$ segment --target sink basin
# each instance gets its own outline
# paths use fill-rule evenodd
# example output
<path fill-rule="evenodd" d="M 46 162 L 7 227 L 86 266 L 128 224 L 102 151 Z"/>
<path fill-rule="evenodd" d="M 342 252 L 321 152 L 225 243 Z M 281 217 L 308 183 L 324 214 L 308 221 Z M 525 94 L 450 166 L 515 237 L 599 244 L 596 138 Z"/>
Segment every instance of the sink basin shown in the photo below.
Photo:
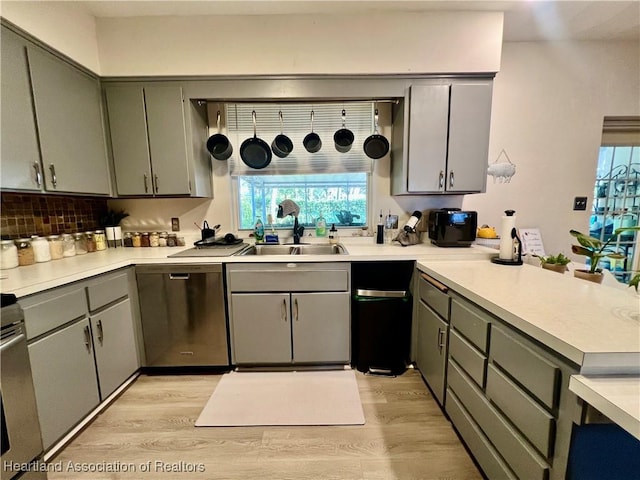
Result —
<path fill-rule="evenodd" d="M 239 253 L 239 255 L 344 255 L 348 253 L 345 247 L 341 244 L 296 244 L 272 245 L 263 244 L 253 246 Z"/>

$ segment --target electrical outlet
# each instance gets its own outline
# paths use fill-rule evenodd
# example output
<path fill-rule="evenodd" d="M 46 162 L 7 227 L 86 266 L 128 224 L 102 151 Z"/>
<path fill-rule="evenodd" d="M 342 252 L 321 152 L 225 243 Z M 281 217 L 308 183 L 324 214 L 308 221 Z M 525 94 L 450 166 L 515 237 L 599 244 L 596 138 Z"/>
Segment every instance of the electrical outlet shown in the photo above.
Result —
<path fill-rule="evenodd" d="M 175 217 L 172 217 L 171 220 L 171 227 L 172 231 L 180 231 L 180 225 L 179 218 Z"/>
<path fill-rule="evenodd" d="M 587 206 L 587 197 L 575 197 L 574 200 L 573 209 L 574 211 L 581 210 L 586 210 Z"/>

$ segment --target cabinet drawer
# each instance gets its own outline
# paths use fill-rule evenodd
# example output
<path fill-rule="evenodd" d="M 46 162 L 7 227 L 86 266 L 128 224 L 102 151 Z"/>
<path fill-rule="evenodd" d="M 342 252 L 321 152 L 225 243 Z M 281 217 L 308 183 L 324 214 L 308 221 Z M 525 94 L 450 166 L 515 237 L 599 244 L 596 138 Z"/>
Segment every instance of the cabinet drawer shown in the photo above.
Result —
<path fill-rule="evenodd" d="M 484 397 L 482 393 L 464 373 L 455 362 L 450 360 L 448 367 L 448 385 L 487 437 L 519 478 L 546 480 L 548 476 L 549 466 L 542 458 L 528 443 L 490 404 Z"/>
<path fill-rule="evenodd" d="M 296 269 L 286 270 L 235 271 L 229 274 L 229 286 L 232 292 L 268 292 L 327 291 L 349 291 L 349 274 L 347 270 L 328 270 L 322 271 L 306 270 L 302 266 Z"/>
<path fill-rule="evenodd" d="M 420 299 L 424 302 L 440 315 L 443 318 L 448 321 L 449 317 L 450 302 L 451 298 L 445 291 L 441 290 L 441 288 L 446 288 L 443 284 L 440 288 L 429 282 L 438 282 L 421 272 L 419 283 L 419 293 Z"/>
<path fill-rule="evenodd" d="M 489 330 L 489 322 L 487 318 L 487 314 L 468 304 L 457 299 L 453 299 L 451 306 L 451 323 L 460 333 L 483 353 L 487 353 L 488 338 Z"/>
<path fill-rule="evenodd" d="M 86 295 L 83 287 L 57 289 L 19 301 L 24 311 L 27 337 L 29 339 L 35 338 L 68 322 L 86 315 L 87 311 Z"/>
<path fill-rule="evenodd" d="M 542 408 L 522 390 L 496 369 L 493 365 L 489 365 L 487 374 L 486 395 L 515 425 L 540 452 L 549 459 L 552 455 L 553 439 L 555 432 L 555 418 Z"/>
<path fill-rule="evenodd" d="M 450 357 L 454 358 L 458 364 L 480 387 L 484 386 L 486 367 L 487 360 L 485 356 L 479 352 L 468 342 L 458 334 L 455 330 L 451 330 L 449 345 L 449 353 Z"/>
<path fill-rule="evenodd" d="M 459 400 L 451 390 L 447 390 L 447 397 L 446 410 L 452 422 L 462 437 L 478 463 L 481 467 L 486 477 L 490 479 L 503 479 L 516 480 L 517 478 L 511 471 L 471 417 L 461 404 Z"/>
<path fill-rule="evenodd" d="M 560 369 L 527 346 L 498 328 L 492 328 L 490 358 L 512 377 L 518 383 L 540 400 L 543 404 L 552 409 L 556 406 L 558 397 L 560 374 Z"/>
<path fill-rule="evenodd" d="M 127 274 L 125 273 L 120 273 L 115 275 L 109 275 L 104 278 L 98 279 L 88 285 L 87 292 L 90 311 L 94 311 L 114 301 L 127 296 L 129 292 Z"/>

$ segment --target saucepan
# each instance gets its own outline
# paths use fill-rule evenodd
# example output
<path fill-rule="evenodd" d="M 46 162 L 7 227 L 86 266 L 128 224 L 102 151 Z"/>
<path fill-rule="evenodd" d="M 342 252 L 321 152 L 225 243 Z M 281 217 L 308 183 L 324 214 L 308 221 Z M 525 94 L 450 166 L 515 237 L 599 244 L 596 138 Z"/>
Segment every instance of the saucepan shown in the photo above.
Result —
<path fill-rule="evenodd" d="M 315 153 L 319 151 L 322 147 L 322 143 L 321 139 L 318 134 L 313 131 L 314 112 L 312 109 L 311 114 L 311 133 L 307 134 L 303 140 L 303 144 L 306 150 L 310 153 Z"/>
<path fill-rule="evenodd" d="M 283 133 L 283 118 L 282 111 L 279 111 L 279 116 L 281 128 L 281 134 L 278 134 L 274 139 L 271 145 L 271 149 L 276 156 L 280 158 L 285 158 L 290 154 L 293 149 L 293 143 L 291 139 Z"/>
<path fill-rule="evenodd" d="M 206 145 L 207 149 L 214 158 L 221 161 L 227 160 L 231 155 L 233 151 L 233 148 L 228 138 L 224 135 L 220 133 L 220 126 L 221 114 L 219 110 L 217 113 L 217 127 L 218 133 L 215 134 L 209 137 Z"/>
<path fill-rule="evenodd" d="M 354 136 L 353 132 L 346 128 L 346 112 L 343 108 L 342 113 L 342 128 L 336 131 L 334 135 L 334 142 L 336 150 L 341 153 L 347 153 L 351 148 L 354 140 Z"/>
<path fill-rule="evenodd" d="M 252 116 L 254 131 L 254 136 L 244 141 L 241 146 L 240 153 L 241 158 L 245 164 L 254 169 L 260 169 L 264 168 L 270 164 L 272 157 L 272 153 L 268 144 L 263 140 L 257 137 L 256 122 L 256 112 L 252 110 Z"/>
<path fill-rule="evenodd" d="M 383 135 L 378 134 L 378 110 L 376 107 L 374 114 L 374 132 L 365 141 L 363 147 L 365 154 L 370 158 L 375 159 L 379 159 L 385 156 L 389 150 L 389 142 Z"/>

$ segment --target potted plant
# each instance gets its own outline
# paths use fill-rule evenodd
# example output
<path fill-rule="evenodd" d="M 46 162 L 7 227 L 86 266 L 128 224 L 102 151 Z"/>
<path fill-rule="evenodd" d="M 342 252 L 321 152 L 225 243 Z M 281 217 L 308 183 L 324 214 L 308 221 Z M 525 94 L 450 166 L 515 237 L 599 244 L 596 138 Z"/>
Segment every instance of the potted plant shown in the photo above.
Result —
<path fill-rule="evenodd" d="M 554 271 L 560 273 L 564 273 L 567 269 L 567 264 L 572 261 L 562 253 L 557 254 L 559 255 L 541 256 L 538 257 L 540 261 L 542 268 Z"/>
<path fill-rule="evenodd" d="M 622 232 L 633 230 L 640 230 L 640 226 L 634 227 L 625 227 L 614 230 L 607 240 L 604 242 L 597 238 L 589 236 L 575 230 L 570 230 L 570 234 L 577 239 L 579 245 L 572 245 L 572 251 L 574 254 L 583 255 L 590 259 L 590 267 L 588 270 L 584 269 L 578 269 L 574 270 L 574 276 L 598 283 L 601 283 L 603 278 L 602 274 L 602 270 L 597 267 L 602 258 L 607 257 L 617 259 L 624 259 L 626 255 L 614 250 L 611 244 Z"/>
<path fill-rule="evenodd" d="M 104 217 L 102 217 L 102 225 L 104 226 L 106 235 L 107 243 L 109 247 L 113 247 L 122 246 L 122 233 L 120 223 L 123 219 L 130 215 L 123 210 L 117 211 L 109 209 Z"/>

